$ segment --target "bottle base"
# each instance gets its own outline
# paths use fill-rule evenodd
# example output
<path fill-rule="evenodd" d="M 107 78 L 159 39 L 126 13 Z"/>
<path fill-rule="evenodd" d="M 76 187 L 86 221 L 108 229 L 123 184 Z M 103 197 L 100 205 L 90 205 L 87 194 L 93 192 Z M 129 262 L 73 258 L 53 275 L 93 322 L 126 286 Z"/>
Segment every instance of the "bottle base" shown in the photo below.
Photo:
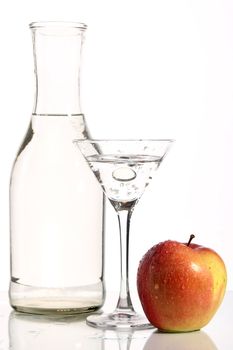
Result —
<path fill-rule="evenodd" d="M 54 308 L 46 306 L 45 306 L 43 301 L 41 301 L 39 305 L 35 305 L 35 302 L 33 301 L 34 306 L 30 305 L 30 301 L 28 306 L 24 305 L 19 305 L 11 304 L 12 307 L 15 311 L 25 313 L 41 315 L 72 315 L 77 314 L 88 313 L 93 312 L 99 309 L 102 306 L 94 306 L 75 308 L 74 307 L 68 308 L 60 308 L 56 307 Z"/>
<path fill-rule="evenodd" d="M 13 309 L 19 312 L 42 315 L 69 315 L 86 313 L 96 311 L 103 305 L 104 297 L 104 293 L 102 283 L 80 287 L 62 288 L 41 288 L 23 285 L 15 282 L 11 282 L 10 287 L 10 303 Z"/>

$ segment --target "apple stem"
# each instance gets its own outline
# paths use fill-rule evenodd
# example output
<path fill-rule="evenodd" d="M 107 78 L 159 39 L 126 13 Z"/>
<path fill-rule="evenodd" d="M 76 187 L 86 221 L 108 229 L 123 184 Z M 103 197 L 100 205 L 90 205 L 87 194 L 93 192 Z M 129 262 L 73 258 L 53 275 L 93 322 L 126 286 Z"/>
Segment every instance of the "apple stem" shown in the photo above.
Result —
<path fill-rule="evenodd" d="M 191 234 L 189 240 L 187 244 L 187 246 L 189 246 L 191 242 L 195 237 L 195 235 L 193 234 Z"/>

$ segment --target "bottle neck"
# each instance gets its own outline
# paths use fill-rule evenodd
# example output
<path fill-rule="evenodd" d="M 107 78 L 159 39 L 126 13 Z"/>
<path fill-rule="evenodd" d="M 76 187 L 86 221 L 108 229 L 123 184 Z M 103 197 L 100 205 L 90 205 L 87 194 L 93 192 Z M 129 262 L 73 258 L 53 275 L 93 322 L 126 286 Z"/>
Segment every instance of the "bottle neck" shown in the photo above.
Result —
<path fill-rule="evenodd" d="M 35 79 L 36 83 L 35 100 L 33 114 L 40 115 L 76 115 L 81 114 L 80 99 L 80 61 L 84 30 L 79 28 L 41 27 L 37 28 L 32 28 L 35 71 Z"/>

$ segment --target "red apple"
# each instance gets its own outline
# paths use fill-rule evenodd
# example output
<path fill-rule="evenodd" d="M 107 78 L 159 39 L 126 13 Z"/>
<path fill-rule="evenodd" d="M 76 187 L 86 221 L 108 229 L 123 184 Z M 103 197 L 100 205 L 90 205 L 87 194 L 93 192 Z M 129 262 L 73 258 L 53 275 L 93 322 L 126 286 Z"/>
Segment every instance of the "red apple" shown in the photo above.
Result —
<path fill-rule="evenodd" d="M 196 244 L 190 243 L 194 235 L 191 235 L 187 244 L 169 240 L 158 244 L 152 247 L 143 257 L 139 265 L 137 279 L 137 284 L 139 296 L 142 306 L 147 317 L 150 322 L 161 331 L 174 332 L 182 332 L 198 330 L 207 324 L 211 319 L 217 310 L 223 299 L 226 287 L 227 279 L 226 269 L 223 261 L 219 255 L 213 250 Z"/>

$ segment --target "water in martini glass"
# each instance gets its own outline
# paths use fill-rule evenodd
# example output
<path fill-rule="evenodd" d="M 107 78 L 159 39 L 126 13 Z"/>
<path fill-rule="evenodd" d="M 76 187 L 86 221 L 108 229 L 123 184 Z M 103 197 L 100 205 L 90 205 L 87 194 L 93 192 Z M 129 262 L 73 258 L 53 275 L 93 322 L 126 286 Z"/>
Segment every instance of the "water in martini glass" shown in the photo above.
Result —
<path fill-rule="evenodd" d="M 78 146 L 103 189 L 104 193 L 110 201 L 116 211 L 119 223 L 120 241 L 121 245 L 120 249 L 121 261 L 121 278 L 119 298 L 115 309 L 111 314 L 91 315 L 87 317 L 87 324 L 96 327 L 106 329 L 144 329 L 152 327 L 146 318 L 135 312 L 131 299 L 128 279 L 129 263 L 129 243 L 130 222 L 133 209 L 149 183 L 155 170 L 157 170 L 165 156 L 172 143 L 172 140 L 74 140 Z"/>
<path fill-rule="evenodd" d="M 100 153 L 86 158 L 90 166 L 102 187 L 106 195 L 112 203 L 116 202 L 125 203 L 138 200 L 144 191 L 145 187 L 149 184 L 150 176 L 152 171 L 157 169 L 161 162 L 161 157 L 150 155 L 138 155 L 126 154 L 122 155 L 112 154 L 101 155 Z"/>

